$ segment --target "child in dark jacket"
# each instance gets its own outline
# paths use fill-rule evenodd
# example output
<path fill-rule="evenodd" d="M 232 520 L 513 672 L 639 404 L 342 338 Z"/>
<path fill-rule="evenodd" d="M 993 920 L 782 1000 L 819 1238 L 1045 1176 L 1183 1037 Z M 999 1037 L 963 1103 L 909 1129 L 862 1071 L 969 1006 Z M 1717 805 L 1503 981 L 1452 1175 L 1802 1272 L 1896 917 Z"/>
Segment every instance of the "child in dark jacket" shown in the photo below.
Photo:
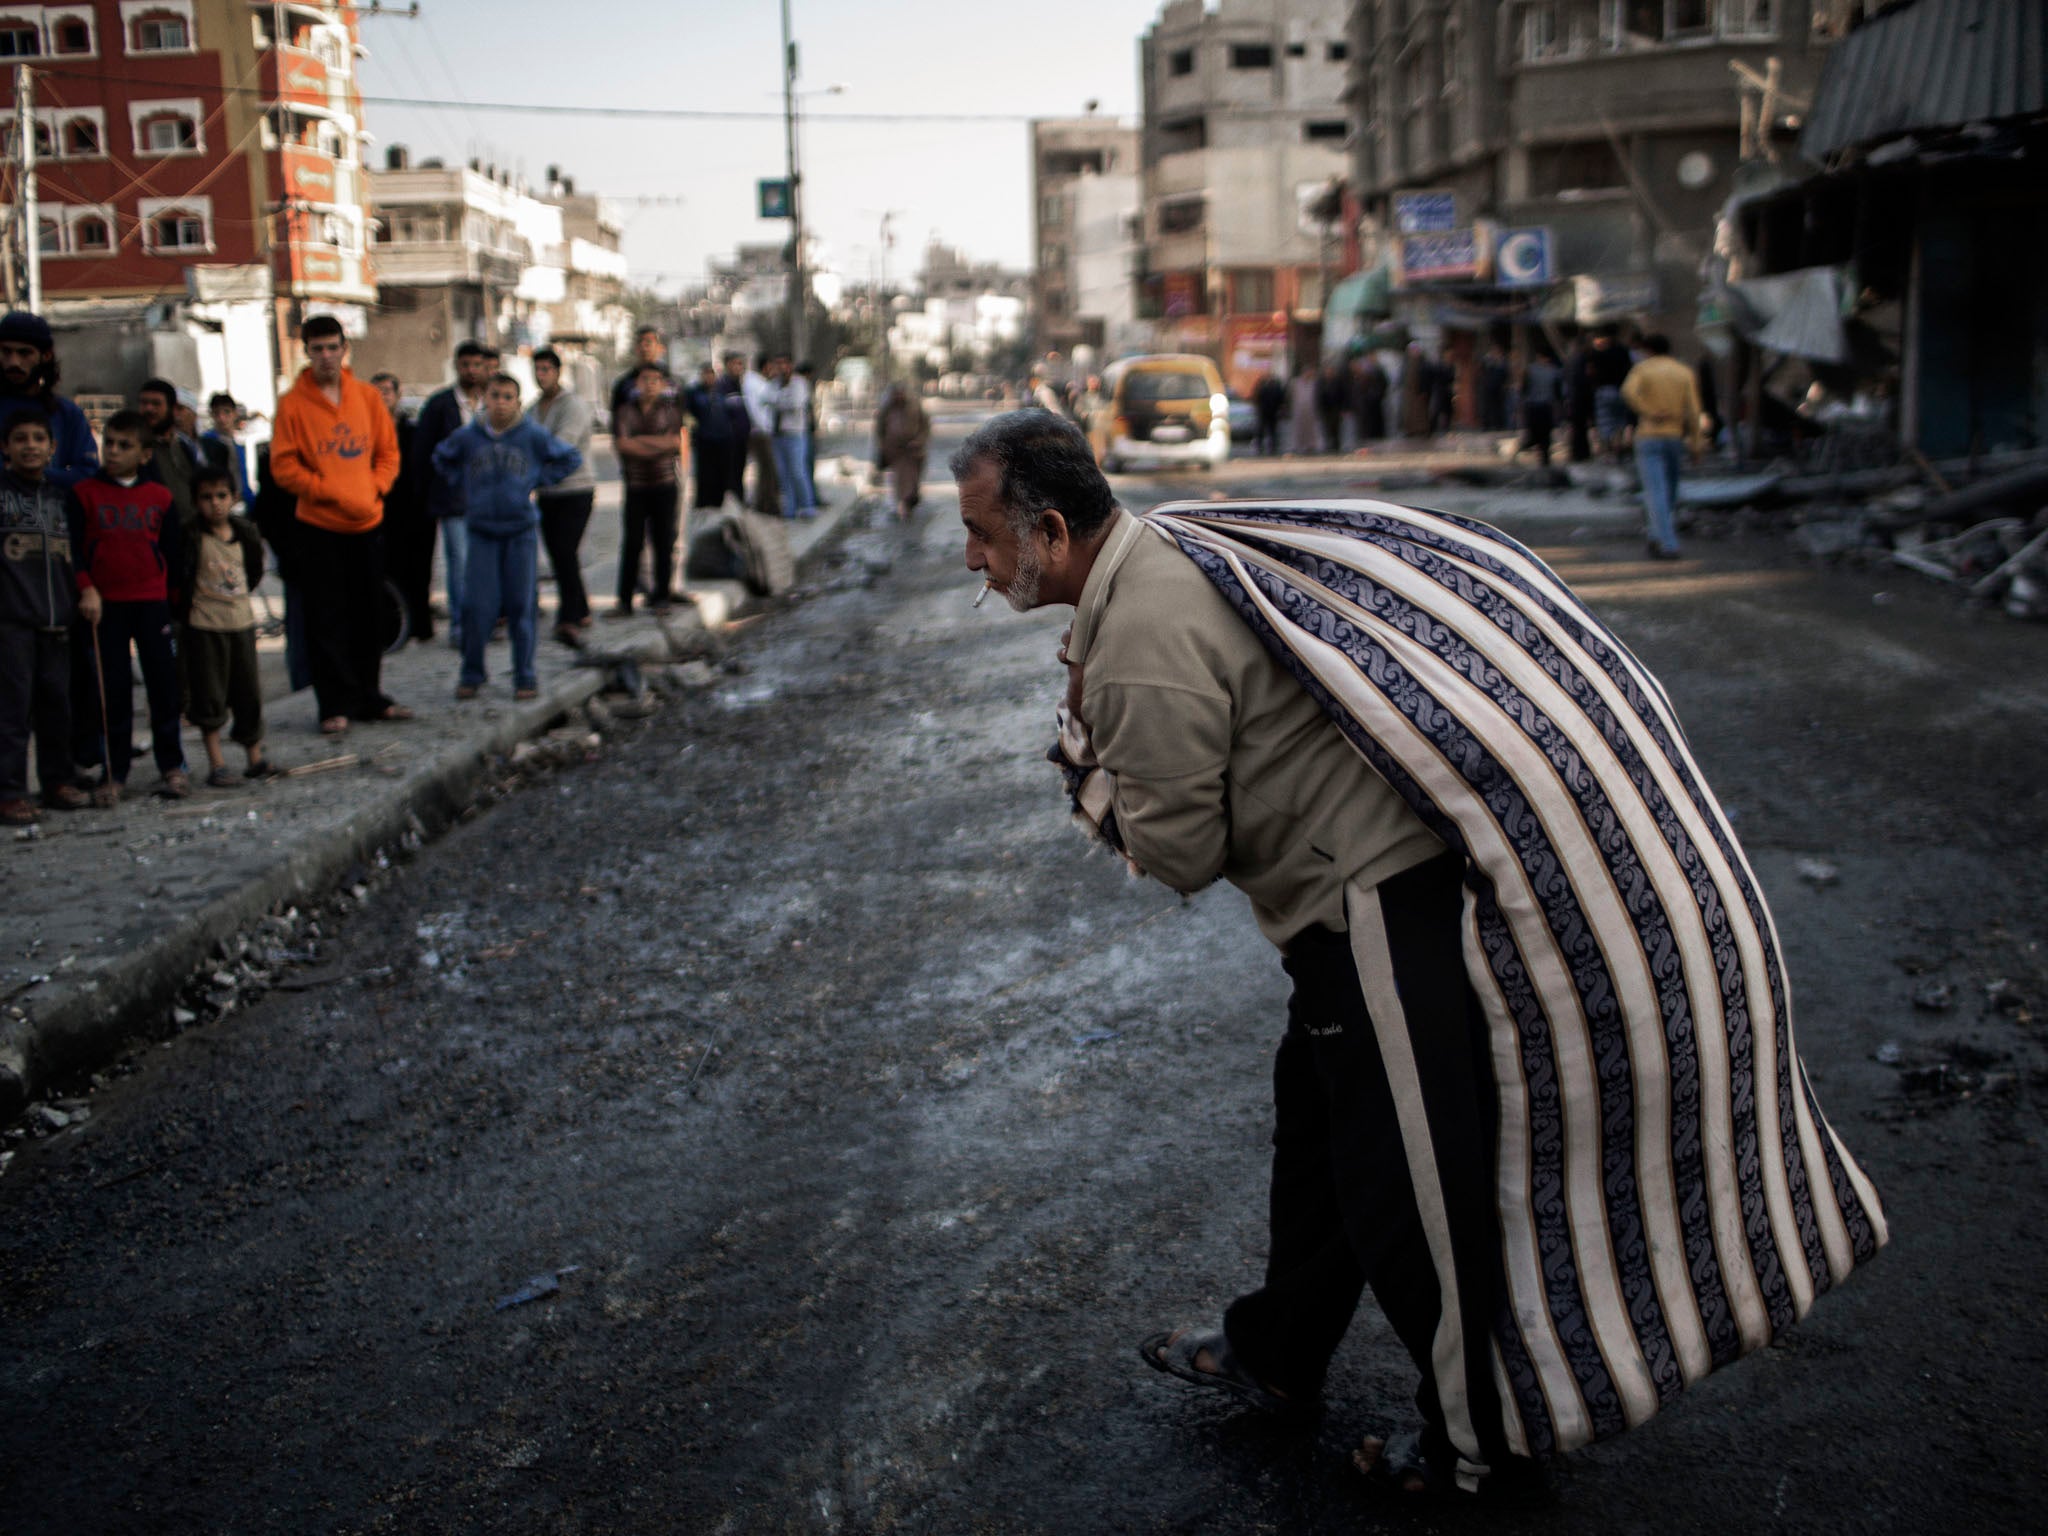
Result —
<path fill-rule="evenodd" d="M 536 698 L 537 575 L 539 511 L 533 496 L 537 489 L 558 483 L 582 464 L 581 453 L 521 414 L 520 385 L 511 375 L 500 373 L 487 382 L 484 411 L 434 449 L 434 469 L 464 502 L 469 549 L 464 606 L 460 624 L 463 657 L 456 698 L 474 698 L 486 679 L 485 646 L 501 613 L 509 620 L 516 699 Z"/>
<path fill-rule="evenodd" d="M 34 405 L 18 405 L 0 425 L 8 469 L 0 481 L 0 824 L 25 827 L 38 821 L 37 810 L 28 797 L 28 749 L 33 734 L 43 803 L 55 809 L 79 809 L 90 802 L 75 784 L 71 757 L 68 632 L 76 604 L 73 554 L 78 542 L 77 507 L 65 490 L 46 477 L 55 443 L 48 419 Z"/>
<path fill-rule="evenodd" d="M 171 606 L 172 572 L 179 568 L 182 532 L 173 513 L 172 493 L 161 484 L 141 478 L 152 449 L 148 424 L 137 412 L 116 412 L 103 430 L 101 469 L 72 488 L 83 519 L 77 579 L 83 617 L 85 596 L 94 595 L 104 607 L 96 626 L 99 674 L 93 675 L 89 653 L 83 679 L 74 669 L 74 708 L 104 727 L 99 736 L 110 758 L 94 799 L 104 805 L 116 804 L 127 779 L 133 751 L 133 680 L 130 664 L 131 644 L 139 660 L 150 716 L 153 755 L 163 779 L 159 794 L 180 799 L 191 793 L 181 740 L 181 693 Z M 91 738 L 82 731 L 74 739 L 83 752 Z M 104 684 L 104 717 L 101 721 L 100 684 Z"/>
<path fill-rule="evenodd" d="M 196 471 L 191 485 L 198 514 L 181 546 L 182 560 L 174 584 L 179 623 L 178 639 L 186 677 L 186 717 L 202 734 L 209 765 L 209 787 L 236 788 L 246 778 L 226 766 L 220 731 L 232 719 L 231 739 L 246 750 L 248 779 L 267 778 L 278 772 L 265 756 L 262 698 L 251 595 L 264 573 L 263 542 L 255 524 L 232 513 L 236 487 L 229 471 L 210 466 Z"/>

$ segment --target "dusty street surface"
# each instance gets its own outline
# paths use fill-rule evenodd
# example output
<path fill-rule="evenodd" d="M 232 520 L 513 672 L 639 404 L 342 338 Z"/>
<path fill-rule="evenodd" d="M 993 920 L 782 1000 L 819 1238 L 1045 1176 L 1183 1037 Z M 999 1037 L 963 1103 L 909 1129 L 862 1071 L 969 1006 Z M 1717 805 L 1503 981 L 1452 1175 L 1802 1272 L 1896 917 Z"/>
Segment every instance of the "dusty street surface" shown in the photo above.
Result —
<path fill-rule="evenodd" d="M 1146 1370 L 1132 1346 L 1155 1328 L 1210 1319 L 1262 1266 L 1269 1054 L 1281 1024 L 1285 977 L 1232 890 L 1187 900 L 1128 878 L 1068 827 L 1046 745 L 1062 615 L 974 611 L 947 497 L 913 534 L 880 528 L 852 542 L 894 569 L 756 624 L 734 650 L 747 669 L 672 705 L 599 761 L 516 795 L 379 881 L 289 993 L 155 1050 L 95 1099 L 89 1123 L 24 1150 L 0 1186 L 0 1530 L 59 1531 L 497 1532 L 1366 1530 L 1984 1532 L 2038 1528 L 2048 1436 L 2044 1181 L 2048 632 L 1960 614 L 1906 575 L 1811 571 L 1772 542 L 1706 543 L 1684 565 L 1645 566 L 1637 537 L 1567 505 L 1524 529 L 1663 678 L 1775 904 L 1816 1092 L 1888 1201 L 1894 1245 L 1784 1344 L 1713 1379 L 1641 1432 L 1565 1462 L 1557 1508 L 1514 1520 L 1415 1509 L 1365 1488 L 1345 1460 L 1355 1434 L 1403 1426 L 1414 1373 L 1369 1304 L 1345 1344 L 1320 1430 L 1292 1432 Z"/>

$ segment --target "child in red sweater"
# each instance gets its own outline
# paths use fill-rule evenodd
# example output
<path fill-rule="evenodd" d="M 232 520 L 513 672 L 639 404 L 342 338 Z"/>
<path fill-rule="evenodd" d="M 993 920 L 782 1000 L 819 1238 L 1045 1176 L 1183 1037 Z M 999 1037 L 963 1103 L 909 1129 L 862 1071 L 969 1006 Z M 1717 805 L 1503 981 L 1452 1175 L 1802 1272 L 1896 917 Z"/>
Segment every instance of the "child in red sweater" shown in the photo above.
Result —
<path fill-rule="evenodd" d="M 140 478 L 152 450 L 152 433 L 138 412 L 121 411 L 104 428 L 100 471 L 76 483 L 83 547 L 76 564 L 80 595 L 97 591 L 103 607 L 99 621 L 82 638 L 83 665 L 74 677 L 75 749 L 98 761 L 103 740 L 110 758 L 94 799 L 103 806 L 115 804 L 127 779 L 133 751 L 133 679 L 130 667 L 131 644 L 140 663 L 150 718 L 153 755 L 163 780 L 158 793 L 178 799 L 191 794 L 180 729 L 180 687 L 168 574 L 178 568 L 182 532 L 172 511 L 171 494 L 163 485 Z M 94 675 L 92 643 L 96 632 L 100 676 Z M 104 676 L 105 712 L 102 719 L 100 685 Z"/>

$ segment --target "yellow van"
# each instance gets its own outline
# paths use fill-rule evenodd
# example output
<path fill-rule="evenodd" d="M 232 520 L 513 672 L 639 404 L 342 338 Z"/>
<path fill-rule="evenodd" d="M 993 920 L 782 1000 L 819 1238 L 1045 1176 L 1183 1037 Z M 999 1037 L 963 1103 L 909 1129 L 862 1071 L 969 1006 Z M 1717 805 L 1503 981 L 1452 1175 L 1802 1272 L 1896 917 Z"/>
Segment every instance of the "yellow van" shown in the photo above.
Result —
<path fill-rule="evenodd" d="M 1155 354 L 1129 358 L 1113 363 L 1104 375 L 1105 402 L 1089 427 L 1096 458 L 1105 472 L 1116 473 L 1135 461 L 1215 467 L 1229 461 L 1231 436 L 1226 387 L 1215 362 L 1204 356 L 1189 354 Z"/>

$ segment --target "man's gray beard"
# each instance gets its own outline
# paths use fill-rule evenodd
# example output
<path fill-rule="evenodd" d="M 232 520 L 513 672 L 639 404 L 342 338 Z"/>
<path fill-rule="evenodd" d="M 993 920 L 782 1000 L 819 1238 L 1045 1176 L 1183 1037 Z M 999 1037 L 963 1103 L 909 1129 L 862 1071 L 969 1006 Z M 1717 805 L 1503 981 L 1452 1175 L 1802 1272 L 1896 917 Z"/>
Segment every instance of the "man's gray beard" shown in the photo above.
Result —
<path fill-rule="evenodd" d="M 1003 594 L 1007 603 L 1018 613 L 1028 612 L 1037 607 L 1043 570 L 1030 543 L 1020 541 L 1016 573 Z"/>

